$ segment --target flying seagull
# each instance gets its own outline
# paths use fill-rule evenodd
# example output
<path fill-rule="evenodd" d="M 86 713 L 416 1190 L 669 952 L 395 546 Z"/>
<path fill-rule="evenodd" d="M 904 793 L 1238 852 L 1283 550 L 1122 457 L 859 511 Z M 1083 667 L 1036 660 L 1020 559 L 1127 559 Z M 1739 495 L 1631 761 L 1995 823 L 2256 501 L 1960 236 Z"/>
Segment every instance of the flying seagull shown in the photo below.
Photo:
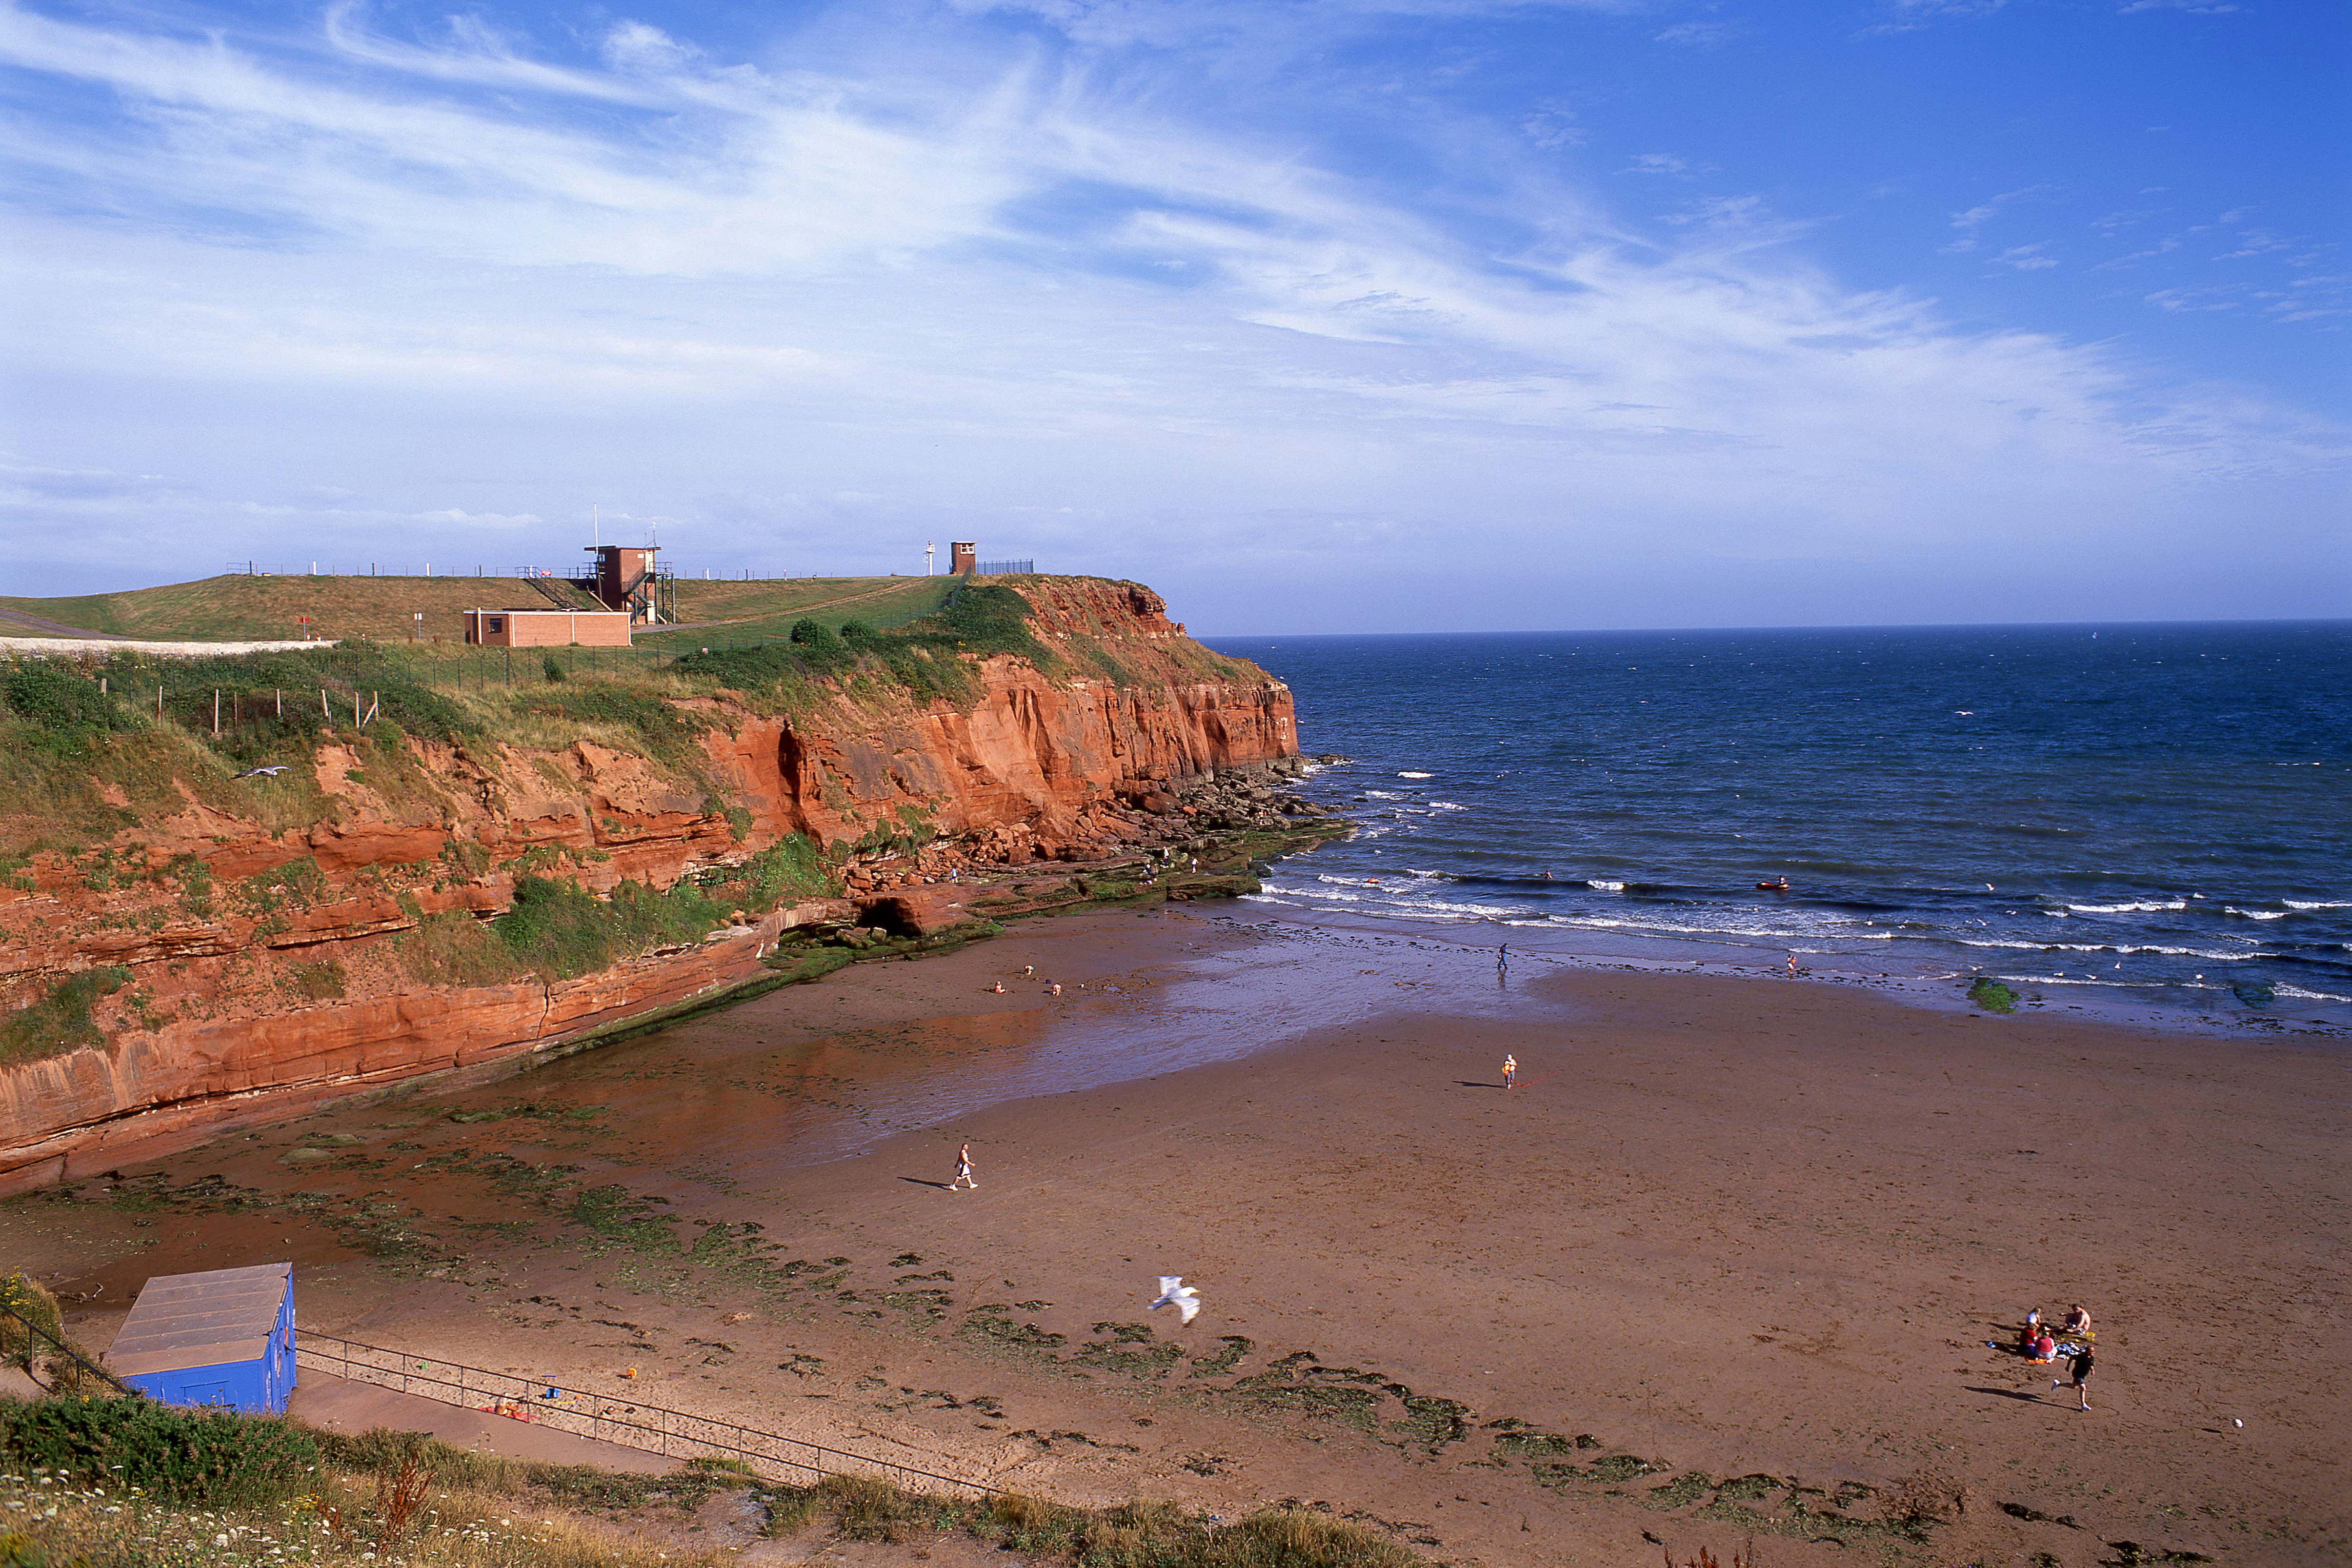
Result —
<path fill-rule="evenodd" d="M 1179 1312 L 1182 1324 L 1189 1325 L 1201 1309 L 1201 1301 L 1197 1290 L 1183 1285 L 1181 1277 L 1158 1277 L 1161 1294 L 1149 1306 L 1150 1310 L 1164 1306 L 1174 1306 Z"/>
<path fill-rule="evenodd" d="M 243 779 L 259 776 L 275 776 L 285 769 L 285 764 L 268 766 L 261 766 L 249 769 L 235 776 L 239 779 Z"/>

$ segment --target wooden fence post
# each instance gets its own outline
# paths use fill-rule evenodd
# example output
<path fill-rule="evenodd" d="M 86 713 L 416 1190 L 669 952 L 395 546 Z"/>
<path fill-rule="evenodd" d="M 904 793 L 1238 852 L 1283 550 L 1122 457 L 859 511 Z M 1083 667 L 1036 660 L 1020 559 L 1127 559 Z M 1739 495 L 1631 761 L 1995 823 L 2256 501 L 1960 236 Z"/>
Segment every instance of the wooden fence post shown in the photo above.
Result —
<path fill-rule="evenodd" d="M 215 689 L 213 695 L 213 707 L 212 733 L 216 738 L 220 730 L 220 689 Z"/>

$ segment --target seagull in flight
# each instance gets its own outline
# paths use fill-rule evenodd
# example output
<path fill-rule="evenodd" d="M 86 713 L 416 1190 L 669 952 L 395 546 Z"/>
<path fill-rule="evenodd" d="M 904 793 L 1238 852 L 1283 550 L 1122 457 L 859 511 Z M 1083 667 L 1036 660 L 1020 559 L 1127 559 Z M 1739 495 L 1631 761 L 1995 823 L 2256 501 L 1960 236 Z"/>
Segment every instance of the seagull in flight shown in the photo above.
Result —
<path fill-rule="evenodd" d="M 1201 1302 L 1197 1290 L 1183 1285 L 1181 1277 L 1158 1277 L 1161 1294 L 1149 1306 L 1150 1310 L 1164 1306 L 1174 1306 L 1179 1312 L 1182 1324 L 1189 1325 L 1201 1310 Z"/>
<path fill-rule="evenodd" d="M 238 779 L 243 779 L 259 776 L 268 776 L 273 777 L 284 771 L 286 764 L 254 767 L 234 776 Z"/>

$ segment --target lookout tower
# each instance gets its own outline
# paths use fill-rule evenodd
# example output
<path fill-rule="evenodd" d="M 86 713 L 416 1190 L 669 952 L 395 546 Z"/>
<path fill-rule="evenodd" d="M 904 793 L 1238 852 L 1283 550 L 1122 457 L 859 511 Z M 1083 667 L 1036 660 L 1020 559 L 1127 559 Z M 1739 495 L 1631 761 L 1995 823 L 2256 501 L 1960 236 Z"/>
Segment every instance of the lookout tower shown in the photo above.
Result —
<path fill-rule="evenodd" d="M 971 575 L 977 572 L 976 542 L 951 542 L 951 574 Z"/>
<path fill-rule="evenodd" d="M 594 558 L 593 577 L 586 585 L 609 609 L 628 611 L 631 624 L 660 624 L 664 618 L 658 600 L 659 584 L 656 563 L 658 546 L 635 547 L 598 544 L 588 549 Z"/>

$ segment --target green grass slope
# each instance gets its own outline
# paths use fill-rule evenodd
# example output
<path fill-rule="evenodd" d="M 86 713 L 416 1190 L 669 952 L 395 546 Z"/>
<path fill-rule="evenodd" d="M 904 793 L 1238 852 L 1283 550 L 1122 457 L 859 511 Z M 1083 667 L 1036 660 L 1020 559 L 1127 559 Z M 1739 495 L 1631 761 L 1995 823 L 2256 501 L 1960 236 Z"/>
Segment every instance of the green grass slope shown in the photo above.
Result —
<path fill-rule="evenodd" d="M 151 588 L 60 598 L 0 597 L 0 611 L 14 611 L 74 628 L 153 640 L 283 639 L 303 636 L 302 616 L 316 637 L 403 641 L 419 630 L 426 640 L 462 641 L 464 612 L 475 608 L 551 607 L 551 601 L 529 582 L 512 577 L 289 575 L 232 574 Z M 784 635 L 793 622 L 808 615 L 836 627 L 853 618 L 884 630 L 938 611 L 955 580 L 950 578 L 832 578 L 749 581 L 678 580 L 677 614 L 687 623 L 727 623 L 730 640 Z M 684 633 L 655 634 L 656 645 L 677 652 L 701 644 Z M 588 608 L 592 597 L 556 579 L 552 584 L 567 603 Z M 0 637 L 29 630 L 0 618 Z"/>

